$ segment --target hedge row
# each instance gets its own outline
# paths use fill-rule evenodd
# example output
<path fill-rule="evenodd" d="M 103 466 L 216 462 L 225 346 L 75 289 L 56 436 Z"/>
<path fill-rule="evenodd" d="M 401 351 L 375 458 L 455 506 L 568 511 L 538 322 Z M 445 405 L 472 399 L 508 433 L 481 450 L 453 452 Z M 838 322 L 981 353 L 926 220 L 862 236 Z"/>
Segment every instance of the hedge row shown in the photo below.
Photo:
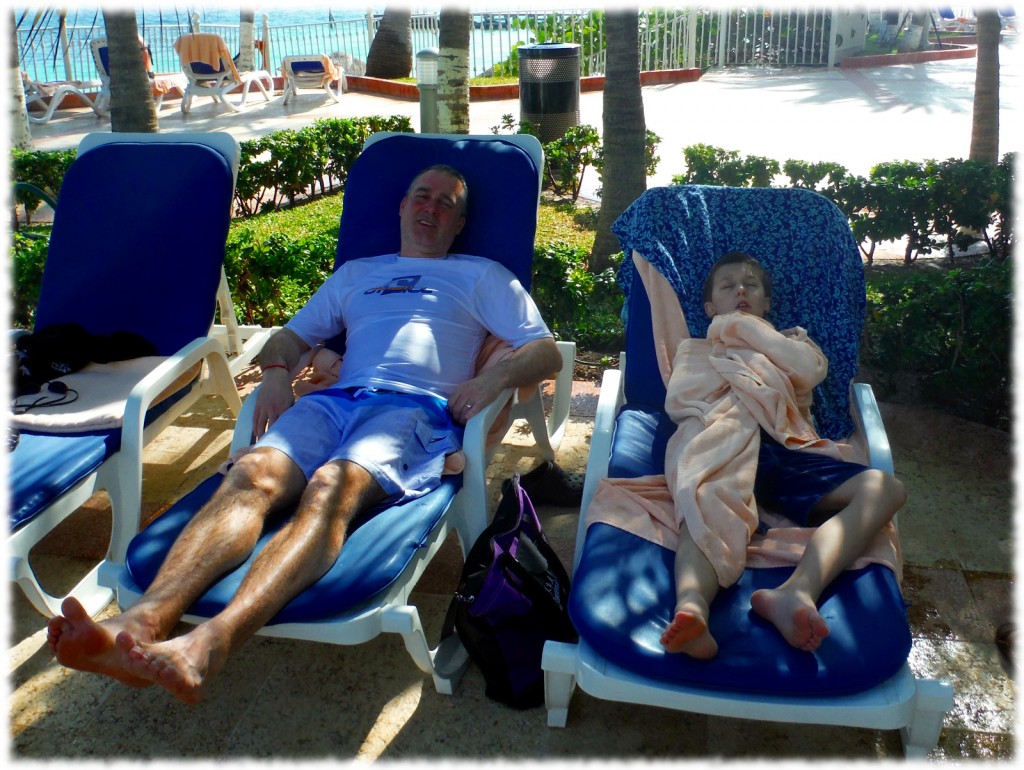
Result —
<path fill-rule="evenodd" d="M 349 168 L 359 154 L 365 141 L 371 134 L 381 131 L 412 132 L 411 122 L 407 116 L 351 118 L 349 119 L 322 119 L 300 129 L 285 129 L 254 139 L 240 142 L 240 158 L 235 197 L 238 213 L 249 216 L 261 210 L 277 208 L 287 200 L 290 204 L 301 196 L 311 197 L 343 187 Z M 54 200 L 58 199 L 64 175 L 76 156 L 77 150 L 45 151 L 27 151 L 11 148 L 11 170 L 13 181 L 33 184 Z M 16 190 L 14 200 L 25 207 L 29 220 L 42 201 L 28 190 Z"/>
<path fill-rule="evenodd" d="M 1011 252 L 1013 236 L 1013 204 L 1015 153 L 1007 153 L 998 164 L 959 159 L 891 162 L 875 165 L 867 178 L 851 175 L 841 164 L 788 160 L 784 163 L 757 155 L 741 157 L 739 153 L 698 143 L 683 150 L 688 171 L 672 178 L 674 183 L 740 186 L 772 186 L 782 174 L 788 176 L 790 185 L 815 189 L 834 201 L 846 216 L 869 264 L 879 242 L 906 239 L 905 262 L 910 263 L 920 255 L 944 248 L 949 256 L 982 239 L 991 255 L 1005 259 Z"/>

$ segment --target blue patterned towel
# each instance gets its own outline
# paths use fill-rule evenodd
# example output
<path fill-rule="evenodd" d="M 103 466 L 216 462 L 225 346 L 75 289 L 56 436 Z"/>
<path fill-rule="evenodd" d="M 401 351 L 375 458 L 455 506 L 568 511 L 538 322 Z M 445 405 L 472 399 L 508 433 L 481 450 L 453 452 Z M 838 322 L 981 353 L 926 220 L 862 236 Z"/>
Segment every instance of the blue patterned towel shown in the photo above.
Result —
<path fill-rule="evenodd" d="M 858 353 L 865 312 L 865 286 L 862 260 L 845 216 L 831 201 L 814 191 L 798 188 L 738 188 L 686 185 L 649 189 L 620 216 L 612 227 L 625 253 L 617 278 L 628 299 L 637 275 L 630 255 L 635 249 L 663 275 L 679 297 L 692 337 L 706 337 L 708 323 L 701 296 L 703 283 L 714 262 L 728 251 L 741 250 L 758 259 L 773 278 L 772 312 L 768 318 L 780 329 L 802 325 L 830 360 L 829 376 L 814 392 L 815 424 L 821 436 L 835 440 L 849 437 L 854 429 L 849 413 L 849 385 L 858 368 Z"/>

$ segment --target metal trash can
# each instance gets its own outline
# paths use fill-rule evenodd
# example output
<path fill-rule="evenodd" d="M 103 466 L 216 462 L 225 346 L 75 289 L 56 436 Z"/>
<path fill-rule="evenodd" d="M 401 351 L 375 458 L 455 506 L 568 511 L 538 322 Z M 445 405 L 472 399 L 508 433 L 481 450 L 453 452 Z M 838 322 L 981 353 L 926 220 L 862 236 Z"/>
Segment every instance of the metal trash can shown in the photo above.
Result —
<path fill-rule="evenodd" d="M 517 49 L 519 60 L 520 122 L 527 121 L 538 128 L 538 137 L 543 144 L 561 138 L 570 127 L 579 125 L 580 63 L 580 45 L 572 43 L 542 43 L 521 46 Z"/>

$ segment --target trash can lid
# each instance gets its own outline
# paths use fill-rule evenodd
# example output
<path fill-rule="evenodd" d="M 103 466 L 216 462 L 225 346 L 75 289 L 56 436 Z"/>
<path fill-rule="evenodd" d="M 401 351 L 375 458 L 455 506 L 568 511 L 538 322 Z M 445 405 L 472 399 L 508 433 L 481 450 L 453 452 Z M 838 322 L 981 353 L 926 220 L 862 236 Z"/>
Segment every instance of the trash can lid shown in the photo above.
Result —
<path fill-rule="evenodd" d="M 580 45 L 575 43 L 546 42 L 519 46 L 517 49 L 521 57 L 525 54 L 527 58 L 568 58 L 579 54 Z"/>

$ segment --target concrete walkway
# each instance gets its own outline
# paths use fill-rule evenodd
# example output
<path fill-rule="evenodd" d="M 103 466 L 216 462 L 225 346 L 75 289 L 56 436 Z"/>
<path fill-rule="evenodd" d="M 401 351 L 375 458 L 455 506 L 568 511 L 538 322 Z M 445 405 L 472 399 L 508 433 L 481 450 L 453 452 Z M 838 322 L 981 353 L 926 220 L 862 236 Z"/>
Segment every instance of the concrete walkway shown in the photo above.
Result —
<path fill-rule="evenodd" d="M 58 666 L 46 653 L 44 622 L 19 595 L 13 595 L 10 637 L 10 748 L 15 759 L 249 759 L 559 759 L 858 758 L 900 757 L 899 737 L 887 731 L 797 727 L 690 715 L 600 701 L 577 691 L 565 730 L 547 729 L 542 709 L 517 713 L 485 698 L 480 672 L 472 668 L 454 696 L 439 695 L 409 659 L 398 637 L 381 637 L 354 648 L 260 638 L 252 640 L 231 661 L 202 705 L 187 708 L 156 689 L 135 690 Z M 882 404 L 898 474 L 909 487 L 910 501 L 901 516 L 906 591 L 914 643 L 910 664 L 917 674 L 949 679 L 955 688 L 956 706 L 948 716 L 934 760 L 1009 759 L 1014 756 L 1015 685 L 993 642 L 995 628 L 1010 616 L 1014 569 L 1010 435 L 922 408 Z M 682 170 L 681 148 L 698 141 L 772 158 L 839 161 L 860 174 L 882 159 L 965 157 L 969 138 L 973 60 L 859 71 L 709 74 L 696 83 L 644 89 L 648 126 L 663 137 L 657 185 Z M 145 514 L 154 515 L 213 472 L 226 452 L 231 425 L 218 400 L 203 401 L 145 451 Z M 287 111 L 279 98 L 234 117 L 202 100 L 185 119 L 171 100 L 161 116 L 161 130 L 230 130 L 241 139 L 326 116 L 409 114 L 416 126 L 417 104 L 347 93 L 337 106 L 306 93 Z M 37 558 L 57 588 L 103 552 L 108 510 L 98 498 L 40 545 Z M 462 565 L 455 544 L 448 543 L 414 593 L 430 635 L 435 638 Z M 593 384 L 576 383 L 571 426 L 557 459 L 568 470 L 584 470 L 596 396 Z M 74 146 L 85 131 L 110 128 L 85 110 L 33 127 L 38 149 Z M 519 426 L 514 426 L 491 468 L 493 498 L 499 481 L 538 462 Z M 578 510 L 542 506 L 541 517 L 565 563 L 570 565 Z M 1004 66 L 1002 150 L 1020 149 L 1017 70 Z M 516 102 L 487 102 L 471 106 L 473 132 L 488 133 L 504 114 L 518 114 Z M 600 126 L 601 94 L 583 95 L 580 120 Z M 243 392 L 253 384 L 244 376 L 238 383 Z"/>

